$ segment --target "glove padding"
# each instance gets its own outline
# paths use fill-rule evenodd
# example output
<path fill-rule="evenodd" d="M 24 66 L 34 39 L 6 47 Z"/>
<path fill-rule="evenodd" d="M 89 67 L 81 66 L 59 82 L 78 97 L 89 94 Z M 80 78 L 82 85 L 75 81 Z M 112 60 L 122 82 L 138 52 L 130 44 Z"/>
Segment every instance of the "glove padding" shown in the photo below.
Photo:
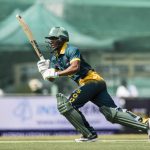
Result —
<path fill-rule="evenodd" d="M 45 71 L 49 68 L 50 60 L 46 59 L 48 60 L 43 59 L 45 60 L 41 60 L 37 62 L 37 66 L 39 71 L 41 74 L 45 72 L 43 71 Z"/>
<path fill-rule="evenodd" d="M 59 77 L 58 72 L 56 72 L 54 68 L 50 68 L 52 69 L 48 69 L 43 72 L 42 75 L 44 79 L 45 80 L 49 78 L 58 78 Z"/>

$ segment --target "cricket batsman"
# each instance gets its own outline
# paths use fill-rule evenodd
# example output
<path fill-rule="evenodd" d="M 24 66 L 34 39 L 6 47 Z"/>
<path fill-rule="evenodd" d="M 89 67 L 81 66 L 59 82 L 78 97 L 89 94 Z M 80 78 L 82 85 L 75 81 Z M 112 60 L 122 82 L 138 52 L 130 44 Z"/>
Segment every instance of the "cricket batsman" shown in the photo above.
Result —
<path fill-rule="evenodd" d="M 83 114 L 79 110 L 83 105 L 89 101 L 93 103 L 98 106 L 99 110 L 105 117 L 109 122 L 116 123 L 148 133 L 150 138 L 150 119 L 144 119 L 141 117 L 136 115 L 128 110 L 117 107 L 112 98 L 107 91 L 105 80 L 84 60 L 78 48 L 74 46 L 69 44 L 69 35 L 67 31 L 62 27 L 53 27 L 50 31 L 48 36 L 44 37 L 48 40 L 49 45 L 52 50 L 50 53 L 50 60 L 41 60 L 37 62 L 38 69 L 44 79 L 45 80 L 54 81 L 54 80 L 63 76 L 67 76 L 73 80 L 80 86 L 72 92 L 69 98 L 67 98 L 62 94 L 60 93 L 56 95 L 57 101 L 57 107 L 61 115 L 63 115 L 75 128 L 78 131 L 82 134 L 81 138 L 74 140 L 77 142 L 89 142 L 96 141 L 98 136 L 96 132 L 92 126 L 90 126 Z"/>

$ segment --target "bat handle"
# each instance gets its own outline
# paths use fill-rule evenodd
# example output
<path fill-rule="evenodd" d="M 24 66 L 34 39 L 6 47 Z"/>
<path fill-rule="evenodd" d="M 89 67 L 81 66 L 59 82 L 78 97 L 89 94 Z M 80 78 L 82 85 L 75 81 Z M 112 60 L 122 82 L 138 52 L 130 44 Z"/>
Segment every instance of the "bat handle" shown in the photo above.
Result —
<path fill-rule="evenodd" d="M 42 56 L 40 56 L 40 60 L 44 60 L 46 59 Z"/>

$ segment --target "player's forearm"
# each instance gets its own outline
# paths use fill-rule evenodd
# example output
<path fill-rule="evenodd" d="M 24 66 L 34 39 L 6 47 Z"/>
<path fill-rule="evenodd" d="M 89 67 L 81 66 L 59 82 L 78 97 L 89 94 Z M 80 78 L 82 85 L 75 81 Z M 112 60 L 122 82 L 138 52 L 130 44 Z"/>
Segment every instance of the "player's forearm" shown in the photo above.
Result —
<path fill-rule="evenodd" d="M 60 76 L 66 76 L 74 74 L 79 70 L 79 66 L 75 65 L 77 66 L 71 66 L 66 69 L 62 71 L 59 71 L 58 74 Z"/>

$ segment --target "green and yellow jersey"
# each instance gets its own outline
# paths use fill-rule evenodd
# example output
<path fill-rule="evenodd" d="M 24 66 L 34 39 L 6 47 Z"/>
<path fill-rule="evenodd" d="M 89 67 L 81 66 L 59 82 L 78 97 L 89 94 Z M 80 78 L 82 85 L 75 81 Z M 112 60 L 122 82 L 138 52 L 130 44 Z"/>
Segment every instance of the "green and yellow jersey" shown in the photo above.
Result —
<path fill-rule="evenodd" d="M 69 76 L 67 77 L 69 77 L 80 85 L 84 85 L 87 81 L 92 80 L 102 80 L 103 78 L 97 74 L 91 66 L 87 63 L 86 63 L 81 54 L 78 48 L 66 43 L 65 43 L 62 48 L 59 55 L 55 52 L 54 51 L 50 57 L 50 68 L 53 68 L 57 70 L 64 70 L 68 68 L 73 61 L 78 60 L 80 61 L 80 70 L 74 74 Z"/>

